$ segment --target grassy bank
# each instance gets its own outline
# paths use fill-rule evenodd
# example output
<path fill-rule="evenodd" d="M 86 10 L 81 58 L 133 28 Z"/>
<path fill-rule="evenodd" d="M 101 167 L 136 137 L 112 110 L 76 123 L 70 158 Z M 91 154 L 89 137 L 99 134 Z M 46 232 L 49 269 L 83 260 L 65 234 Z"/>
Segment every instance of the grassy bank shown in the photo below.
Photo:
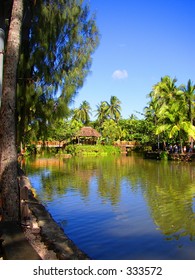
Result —
<path fill-rule="evenodd" d="M 114 146 L 104 145 L 106 146 L 100 145 L 68 145 L 64 150 L 60 150 L 57 155 L 70 154 L 74 156 L 102 156 L 115 155 L 119 155 L 121 152 L 120 148 Z"/>

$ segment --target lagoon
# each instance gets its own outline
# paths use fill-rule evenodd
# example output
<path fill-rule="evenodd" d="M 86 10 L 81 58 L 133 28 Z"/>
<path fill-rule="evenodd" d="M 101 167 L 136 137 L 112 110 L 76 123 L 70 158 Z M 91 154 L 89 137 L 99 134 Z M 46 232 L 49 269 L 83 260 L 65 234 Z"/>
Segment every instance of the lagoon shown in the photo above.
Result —
<path fill-rule="evenodd" d="M 25 166 L 28 177 L 40 200 L 55 220 L 74 243 L 92 259 L 101 260 L 120 260 L 127 259 L 140 260 L 151 259 L 155 260 L 188 259 L 195 259 L 195 163 L 148 160 L 139 155 L 132 153 L 131 156 L 105 157 L 93 157 L 64 159 L 52 158 L 38 158 L 27 161 Z"/>

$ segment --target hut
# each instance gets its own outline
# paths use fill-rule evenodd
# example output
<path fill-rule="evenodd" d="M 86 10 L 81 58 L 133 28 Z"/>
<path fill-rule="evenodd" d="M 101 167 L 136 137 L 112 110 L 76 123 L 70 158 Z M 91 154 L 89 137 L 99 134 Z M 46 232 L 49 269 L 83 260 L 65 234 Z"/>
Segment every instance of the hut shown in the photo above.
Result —
<path fill-rule="evenodd" d="M 91 127 L 82 127 L 76 134 L 76 138 L 78 139 L 78 143 L 84 144 L 95 145 L 97 142 L 98 138 L 102 137 L 101 136 L 101 134 L 93 128 Z"/>

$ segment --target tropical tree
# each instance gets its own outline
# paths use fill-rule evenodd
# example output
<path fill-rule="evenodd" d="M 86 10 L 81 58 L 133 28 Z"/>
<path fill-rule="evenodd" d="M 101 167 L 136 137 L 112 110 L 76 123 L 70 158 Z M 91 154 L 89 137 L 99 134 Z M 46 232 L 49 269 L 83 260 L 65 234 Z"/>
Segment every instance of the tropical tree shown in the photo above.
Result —
<path fill-rule="evenodd" d="M 66 140 L 68 142 L 72 140 L 76 133 L 83 125 L 82 123 L 76 120 L 71 120 L 59 119 L 61 120 L 56 120 L 56 122 L 52 124 L 52 125 L 50 128 L 49 139 L 51 140 L 62 141 Z"/>
<path fill-rule="evenodd" d="M 80 107 L 75 109 L 73 115 L 73 119 L 78 120 L 76 121 L 81 121 L 84 125 L 88 125 L 90 121 L 91 109 L 89 102 L 85 101 L 83 101 L 80 106 Z"/>
<path fill-rule="evenodd" d="M 159 99 L 153 98 L 154 91 L 151 91 L 149 95 L 149 96 L 151 99 L 149 103 L 149 105 L 144 108 L 145 115 L 145 119 L 148 124 L 148 128 L 149 126 L 151 130 L 150 137 L 150 142 L 153 142 L 153 138 L 154 139 L 156 143 L 157 140 L 157 147 L 159 150 L 160 146 L 160 138 L 158 133 L 157 137 L 155 133 L 155 128 L 157 127 L 159 122 L 158 113 L 162 105 L 161 102 L 162 102 L 161 98 L 159 103 L 158 100 Z"/>
<path fill-rule="evenodd" d="M 150 99 L 149 103 L 147 107 L 145 107 L 145 115 L 147 119 L 153 119 L 155 127 L 157 124 L 158 126 L 158 114 L 162 107 L 162 106 L 167 105 L 167 107 L 171 101 L 175 98 L 175 94 L 177 93 L 177 87 L 176 85 L 177 79 L 173 79 L 168 76 L 166 76 L 161 78 L 160 82 L 159 82 L 153 86 L 152 90 L 149 94 L 148 96 Z"/>
<path fill-rule="evenodd" d="M 195 85 L 193 85 L 192 81 L 189 79 L 186 87 L 185 85 L 181 86 L 181 90 L 183 90 L 184 94 L 184 102 L 186 103 L 187 109 L 187 116 L 189 121 L 193 124 L 194 124 L 195 112 Z"/>
<path fill-rule="evenodd" d="M 184 102 L 186 103 L 187 109 L 187 115 L 188 119 L 191 123 L 193 126 L 195 123 L 194 124 L 195 114 L 195 84 L 194 86 L 192 82 L 189 78 L 187 85 L 188 86 L 181 86 L 181 87 L 184 92 Z M 194 138 L 192 137 L 190 137 L 191 147 L 193 147 Z"/>
<path fill-rule="evenodd" d="M 158 103 L 159 109 L 164 103 L 169 104 L 170 100 L 171 102 L 173 97 L 174 98 L 176 91 L 177 93 L 177 88 L 176 84 L 177 80 L 176 78 L 172 79 L 172 78 L 168 76 L 165 76 L 161 78 L 161 81 L 154 85 L 153 89 L 150 95 L 151 95 L 153 101 Z"/>
<path fill-rule="evenodd" d="M 58 118 L 63 118 L 68 116 L 69 112 L 68 106 L 76 94 L 78 89 L 82 87 L 91 65 L 93 53 L 98 44 L 99 36 L 95 21 L 95 16 L 90 14 L 89 6 L 85 4 L 83 0 L 46 0 L 42 1 L 36 1 L 36 6 L 30 6 L 25 15 L 29 19 L 22 33 L 22 43 L 18 75 L 18 102 L 17 106 L 18 116 L 18 142 L 25 142 L 27 138 L 31 135 L 31 131 L 36 131 L 37 136 L 43 138 L 47 138 L 50 125 Z M 25 1 L 26 5 L 30 1 Z"/>
<path fill-rule="evenodd" d="M 114 120 L 116 122 L 118 122 L 121 116 L 121 105 L 120 107 L 121 101 L 115 96 L 111 96 L 110 101 L 111 102 L 106 104 L 108 104 L 108 107 L 107 114 L 109 114 L 110 118 Z"/>
<path fill-rule="evenodd" d="M 102 126 L 103 122 L 109 118 L 108 112 L 109 106 L 107 102 L 106 101 L 102 101 L 98 106 L 97 104 L 97 111 L 96 109 L 97 114 L 96 115 L 98 124 L 100 125 L 98 126 Z"/>
<path fill-rule="evenodd" d="M 102 130 L 101 132 L 102 136 L 106 141 L 106 143 L 111 144 L 115 143 L 113 142 L 120 139 L 124 134 L 123 135 L 123 130 L 121 128 L 114 120 L 110 119 L 105 121 L 104 122 L 102 126 Z"/>
<path fill-rule="evenodd" d="M 4 73 L 2 104 L 0 115 L 1 119 L 0 126 L 0 174 L 1 192 L 3 200 L 3 213 L 4 219 L 12 219 L 17 220 L 19 215 L 18 208 L 17 161 L 17 144 L 26 141 L 32 137 L 40 137 L 44 138 L 48 137 L 49 126 L 58 118 L 62 118 L 69 113 L 68 106 L 78 89 L 82 86 L 91 66 L 92 59 L 92 55 L 98 43 L 99 38 L 94 16 L 89 16 L 89 6 L 84 4 L 83 0 L 53 0 L 35 1 L 12 0 L 0 2 L 0 22 L 6 29 L 6 49 Z M 18 142 L 16 140 L 16 118 L 18 125 Z M 17 104 L 16 101 L 16 81 L 17 83 Z M 17 115 L 15 109 L 17 106 Z M 13 201 L 16 202 L 13 206 Z"/>
<path fill-rule="evenodd" d="M 188 118 L 186 112 L 186 105 L 183 93 L 179 88 L 176 93 L 175 96 L 169 104 L 164 104 L 159 111 L 158 114 L 159 119 L 160 123 L 157 127 L 156 132 L 156 134 L 159 134 L 163 132 L 166 132 L 169 138 L 173 138 L 174 136 L 179 139 L 181 147 L 181 151 L 182 149 L 182 140 L 185 136 L 188 140 L 189 138 L 190 137 L 195 138 L 195 127 Z"/>
<path fill-rule="evenodd" d="M 9 30 L 7 42 L 4 69 L 3 89 L 2 96 L 2 103 L 0 111 L 0 178 L 1 192 L 3 207 L 2 212 L 3 220 L 19 220 L 19 200 L 17 176 L 17 160 L 16 137 L 16 89 L 17 71 L 17 67 L 19 59 L 19 51 L 21 39 L 21 30 L 23 14 L 23 0 L 14 0 L 13 2 L 10 25 Z"/>
<path fill-rule="evenodd" d="M 176 86 L 177 79 L 176 78 L 172 79 L 171 77 L 167 76 L 161 78 L 160 82 L 159 82 L 153 86 L 152 90 L 149 95 L 150 100 L 149 105 L 145 108 L 145 112 L 146 120 L 151 122 L 154 128 L 154 132 L 155 132 L 157 136 L 158 148 L 160 147 L 160 142 L 166 142 L 167 138 L 170 138 L 168 137 L 167 128 L 165 129 L 162 128 L 169 123 L 170 125 L 170 121 L 168 115 L 167 118 L 169 119 L 166 119 L 165 111 L 170 116 L 171 112 L 170 111 L 172 107 L 173 109 L 173 104 L 178 103 L 182 106 L 183 110 L 185 106 L 184 105 L 183 101 L 181 88 Z M 173 110 L 173 114 L 176 114 L 175 110 Z M 183 113 L 185 114 L 184 110 Z"/>

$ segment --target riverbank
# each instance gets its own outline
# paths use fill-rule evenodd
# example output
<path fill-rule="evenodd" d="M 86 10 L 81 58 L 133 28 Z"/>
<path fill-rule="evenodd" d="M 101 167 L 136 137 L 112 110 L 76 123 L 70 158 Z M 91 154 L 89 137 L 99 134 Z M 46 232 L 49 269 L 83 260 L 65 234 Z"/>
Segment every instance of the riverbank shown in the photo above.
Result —
<path fill-rule="evenodd" d="M 63 231 L 58 224 L 54 221 L 52 217 L 45 208 L 33 194 L 33 192 L 29 189 L 29 203 L 28 203 L 32 221 L 36 220 L 37 228 L 38 226 L 37 232 L 33 233 L 33 227 L 25 229 L 26 236 L 29 240 L 29 241 L 36 250 L 40 250 L 41 254 L 45 255 L 48 258 L 56 259 L 61 260 L 86 260 L 91 259 L 83 252 L 73 243 Z M 38 241 L 38 243 L 35 242 Z"/>
<path fill-rule="evenodd" d="M 144 158 L 147 159 L 153 159 L 157 160 L 166 159 L 174 161 L 184 161 L 188 162 L 191 161 L 195 161 L 195 153 L 182 153 L 184 154 L 176 153 L 169 153 L 165 151 L 155 151 L 153 152 L 145 152 L 144 154 Z"/>
<path fill-rule="evenodd" d="M 91 259 L 75 245 L 73 241 L 68 238 L 68 237 L 61 228 L 54 220 L 51 216 L 46 209 L 35 196 L 32 187 L 28 178 L 22 174 L 18 178 L 20 183 L 20 187 L 25 187 L 28 191 L 28 200 L 24 201 L 27 207 L 26 210 L 28 214 L 28 219 L 21 219 L 21 225 L 17 226 L 19 234 L 12 227 L 12 235 L 17 236 L 17 238 L 21 235 L 24 240 L 23 244 L 24 244 L 20 250 L 26 250 L 25 255 L 25 259 L 28 259 L 28 255 L 31 256 L 31 251 L 35 250 L 42 261 L 43 260 L 86 260 Z M 2 243 L 0 247 L 0 259 L 10 259 L 6 255 L 6 245 L 10 252 L 10 250 L 14 252 L 14 246 L 17 245 L 13 241 L 7 245 L 7 240 L 0 239 Z M 22 259 L 20 254 L 21 253 L 17 252 L 16 259 Z M 26 239 L 31 246 L 26 246 Z M 14 255 L 10 257 L 14 260 Z"/>

